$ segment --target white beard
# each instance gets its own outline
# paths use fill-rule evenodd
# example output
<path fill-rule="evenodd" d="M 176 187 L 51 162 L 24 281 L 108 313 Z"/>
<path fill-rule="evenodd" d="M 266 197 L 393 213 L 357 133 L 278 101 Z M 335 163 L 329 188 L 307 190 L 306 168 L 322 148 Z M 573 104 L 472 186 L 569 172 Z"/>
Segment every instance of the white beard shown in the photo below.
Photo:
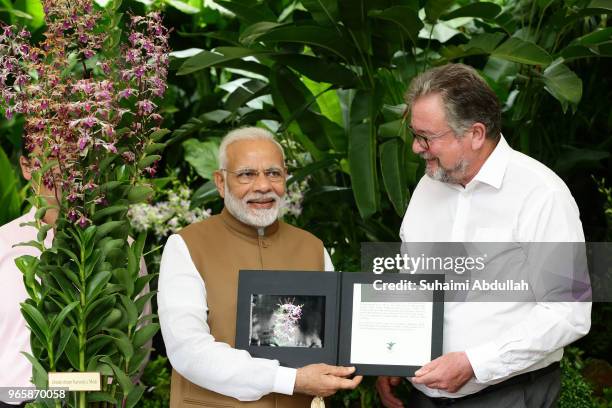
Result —
<path fill-rule="evenodd" d="M 266 227 L 272 224 L 278 219 L 281 209 L 284 205 L 284 199 L 272 191 L 266 194 L 254 193 L 250 193 L 244 196 L 241 200 L 233 195 L 225 183 L 225 194 L 224 203 L 229 212 L 237 219 L 245 224 L 258 228 Z M 248 201 L 255 200 L 270 199 L 274 199 L 274 204 L 272 208 L 266 209 L 257 209 L 249 208 Z"/>

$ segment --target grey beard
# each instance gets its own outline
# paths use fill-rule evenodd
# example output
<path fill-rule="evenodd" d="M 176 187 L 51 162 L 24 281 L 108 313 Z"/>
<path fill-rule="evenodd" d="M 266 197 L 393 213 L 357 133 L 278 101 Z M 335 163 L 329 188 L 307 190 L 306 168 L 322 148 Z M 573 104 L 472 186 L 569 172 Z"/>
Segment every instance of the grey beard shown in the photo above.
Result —
<path fill-rule="evenodd" d="M 272 224 L 278 219 L 281 209 L 284 205 L 284 199 L 273 192 L 265 194 L 248 194 L 241 200 L 234 196 L 227 187 L 226 184 L 224 203 L 229 212 L 237 219 L 245 224 L 249 225 L 256 228 L 261 228 L 266 227 Z M 269 209 L 252 209 L 248 207 L 247 201 L 254 198 L 270 198 L 271 197 L 275 198 L 275 205 Z"/>
<path fill-rule="evenodd" d="M 436 170 L 431 171 L 426 168 L 426 174 L 431 178 L 438 181 L 446 183 L 457 184 L 461 184 L 461 180 L 460 178 L 464 176 L 469 164 L 465 159 L 461 159 L 457 165 L 451 169 L 447 169 L 443 168 L 438 159 L 438 165 Z M 451 176 L 451 172 L 457 174 L 457 176 Z M 420 156 L 425 159 L 424 155 Z"/>

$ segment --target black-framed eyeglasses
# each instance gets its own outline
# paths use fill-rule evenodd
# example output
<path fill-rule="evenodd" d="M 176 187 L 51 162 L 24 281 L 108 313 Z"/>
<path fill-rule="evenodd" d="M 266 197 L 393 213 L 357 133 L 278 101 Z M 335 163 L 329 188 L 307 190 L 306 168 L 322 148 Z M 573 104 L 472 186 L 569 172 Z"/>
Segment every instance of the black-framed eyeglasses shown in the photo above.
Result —
<path fill-rule="evenodd" d="M 258 178 L 261 173 L 263 173 L 267 180 L 274 183 L 286 180 L 285 179 L 286 173 L 286 169 L 283 168 L 273 167 L 261 171 L 259 170 L 247 168 L 234 171 L 222 168 L 220 170 L 233 174 L 236 178 L 239 183 L 244 184 L 251 184 Z"/>

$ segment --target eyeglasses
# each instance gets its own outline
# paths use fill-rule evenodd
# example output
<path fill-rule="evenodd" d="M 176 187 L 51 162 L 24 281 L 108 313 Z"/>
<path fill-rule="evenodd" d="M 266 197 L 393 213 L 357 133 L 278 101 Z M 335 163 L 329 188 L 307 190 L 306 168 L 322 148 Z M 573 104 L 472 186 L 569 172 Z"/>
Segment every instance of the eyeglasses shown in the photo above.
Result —
<path fill-rule="evenodd" d="M 285 177 L 285 169 L 279 168 L 271 168 L 260 171 L 255 169 L 251 169 L 247 168 L 234 171 L 222 168 L 221 170 L 235 175 L 239 183 L 244 184 L 251 184 L 258 178 L 261 173 L 263 173 L 267 180 L 274 183 L 277 182 L 284 181 Z"/>
<path fill-rule="evenodd" d="M 430 142 L 435 139 L 442 137 L 448 133 L 452 132 L 454 130 L 450 129 L 441 133 L 435 134 L 430 136 L 426 136 L 418 133 L 410 126 L 407 126 L 409 130 L 413 135 L 414 139 L 418 142 L 421 147 L 429 151 Z"/>

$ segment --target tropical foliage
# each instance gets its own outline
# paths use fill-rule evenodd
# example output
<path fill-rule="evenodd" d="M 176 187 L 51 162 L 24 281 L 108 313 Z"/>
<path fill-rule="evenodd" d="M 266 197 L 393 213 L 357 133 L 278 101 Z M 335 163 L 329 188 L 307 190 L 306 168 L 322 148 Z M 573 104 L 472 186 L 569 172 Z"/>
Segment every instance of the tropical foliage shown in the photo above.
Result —
<path fill-rule="evenodd" d="M 3 25 L 0 38 L 1 105 L 8 120 L 17 112 L 23 116 L 25 150 L 34 173 L 32 203 L 37 209 L 32 226 L 38 229 L 37 239 L 23 244 L 36 247 L 41 253 L 40 257 L 22 256 L 15 261 L 21 271 L 29 298 L 20 307 L 31 332 L 32 354 L 26 355 L 33 366 L 33 383 L 40 388 L 48 388 L 47 372 L 101 372 L 101 392 L 72 392 L 67 407 L 86 407 L 93 403 L 126 407 L 135 407 L 144 392 L 144 386 L 134 384 L 150 350 L 145 345 L 160 328 L 151 315 L 144 314 L 147 303 L 155 293 L 144 290 L 154 274 L 139 274 L 146 235 L 141 233 L 134 241 L 129 238 L 130 225 L 125 218 L 129 205 L 148 199 L 153 191 L 143 176 L 155 174 L 160 151 L 166 146 L 160 139 L 169 132 L 159 128 L 162 118 L 155 110 L 154 98 L 162 98 L 166 88 L 168 33 L 158 13 L 131 17 L 126 41 L 120 45 L 121 32 L 116 12 L 119 3 L 112 4 L 105 10 L 94 10 L 92 1 L 44 1 L 46 30 L 40 44 L 27 43 L 31 35 L 27 29 Z M 46 213 L 59 210 L 59 217 L 54 224 L 43 222 Z M 51 248 L 44 247 L 45 238 L 53 227 L 54 237 Z M 44 400 L 44 405 L 59 407 L 60 401 Z"/>
<path fill-rule="evenodd" d="M 120 6 L 117 1 L 97 0 L 96 9 L 103 11 L 109 23 L 127 11 L 141 16 L 152 10 L 163 10 L 166 24 L 174 28 L 169 42 L 173 49 L 167 93 L 156 103 L 165 126 L 173 130 L 164 155 L 157 163 L 153 202 L 133 207 L 129 214 L 134 227 L 149 232 L 146 248 L 157 248 L 168 233 L 195 218 L 218 212 L 222 205 L 211 180 L 220 138 L 228 129 L 253 124 L 270 128 L 285 146 L 291 175 L 289 183 L 294 211 L 285 216 L 292 222 L 313 232 L 324 241 L 338 270 L 358 270 L 361 241 L 396 241 L 400 222 L 415 185 L 423 173 L 423 165 L 411 151 L 412 136 L 405 126 L 403 94 L 412 77 L 429 67 L 450 62 L 461 62 L 474 66 L 485 77 L 503 103 L 503 134 L 513 147 L 549 165 L 566 181 L 578 203 L 588 241 L 604 240 L 611 233 L 604 214 L 605 195 L 612 177 L 612 143 L 611 84 L 612 28 L 609 21 L 612 5 L 611 0 L 494 0 L 489 2 L 434 0 L 124 0 Z M 1 122 L 0 155 L 0 221 L 14 218 L 23 210 L 24 184 L 13 169 L 20 151 L 24 118 L 20 116 Z M 36 1 L 3 1 L 0 18 L 9 23 L 26 23 L 36 40 L 44 30 L 43 10 Z M 376 397 L 367 383 L 356 392 L 337 396 L 336 403 L 347 405 L 359 399 L 364 407 L 376 404 Z M 583 343 L 588 355 L 611 358 L 608 336 L 587 337 Z M 595 308 L 594 321 L 609 322 L 608 308 Z M 564 366 L 571 375 L 578 375 L 575 363 Z M 146 257 L 153 270 L 159 254 Z M 590 395 L 581 387 L 580 398 L 588 400 Z M 590 176 L 609 183 L 595 183 Z"/>

